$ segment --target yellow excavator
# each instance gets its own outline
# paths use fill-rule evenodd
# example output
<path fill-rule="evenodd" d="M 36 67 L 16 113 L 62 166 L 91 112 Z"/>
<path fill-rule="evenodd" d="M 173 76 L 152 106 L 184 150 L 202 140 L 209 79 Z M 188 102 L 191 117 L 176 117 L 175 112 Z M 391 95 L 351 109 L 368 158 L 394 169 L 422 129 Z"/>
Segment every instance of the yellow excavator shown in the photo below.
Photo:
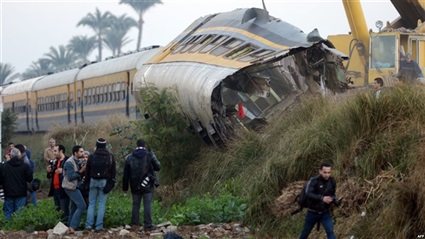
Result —
<path fill-rule="evenodd" d="M 395 77 L 398 72 L 400 62 L 407 53 L 411 53 L 412 59 L 416 61 L 424 73 L 425 65 L 425 22 L 425 2 L 422 0 L 390 0 L 400 15 L 401 16 L 392 22 L 388 22 L 384 25 L 382 21 L 377 21 L 376 26 L 379 30 L 375 32 L 368 30 L 361 5 L 360 0 L 342 0 L 351 31 L 349 34 L 337 35 L 331 35 L 327 38 L 332 42 L 338 50 L 348 55 L 351 58 L 345 63 L 346 73 L 346 78 L 356 86 L 366 86 L 371 85 L 376 77 L 380 77 L 384 79 L 384 85 L 389 86 L 393 85 Z"/>

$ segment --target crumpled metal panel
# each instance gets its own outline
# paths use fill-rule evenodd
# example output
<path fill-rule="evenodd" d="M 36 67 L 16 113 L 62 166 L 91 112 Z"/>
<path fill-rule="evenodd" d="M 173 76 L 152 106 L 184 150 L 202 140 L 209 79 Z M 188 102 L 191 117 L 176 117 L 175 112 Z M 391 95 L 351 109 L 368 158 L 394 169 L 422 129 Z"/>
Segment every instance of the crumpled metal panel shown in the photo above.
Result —
<path fill-rule="evenodd" d="M 206 125 L 208 125 L 212 122 L 213 116 L 211 109 L 211 96 L 212 92 L 220 83 L 223 79 L 237 71 L 237 69 L 227 68 L 204 64 L 183 62 L 184 63 L 174 63 L 147 65 L 143 66 L 136 74 L 134 84 L 135 89 L 141 88 L 144 84 L 149 83 L 153 84 L 159 88 L 171 88 L 176 89 L 179 102 L 183 108 L 185 113 L 189 118 L 194 120 L 198 119 Z"/>

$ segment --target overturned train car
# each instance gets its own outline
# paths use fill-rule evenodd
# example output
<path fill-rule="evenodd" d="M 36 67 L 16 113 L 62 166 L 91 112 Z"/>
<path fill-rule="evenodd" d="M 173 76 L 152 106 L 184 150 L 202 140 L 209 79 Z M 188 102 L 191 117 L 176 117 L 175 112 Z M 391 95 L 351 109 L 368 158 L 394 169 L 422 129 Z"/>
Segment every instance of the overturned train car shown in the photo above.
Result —
<path fill-rule="evenodd" d="M 153 46 L 96 63 L 3 86 L 0 99 L 5 108 L 18 114 L 18 132 L 38 132 L 47 131 L 53 124 L 66 125 L 76 125 L 84 123 L 93 123 L 109 114 L 120 114 L 131 119 L 142 118 L 136 107 L 137 91 L 146 84 L 151 83 L 160 88 L 175 88 L 183 112 L 190 121 L 194 130 L 208 143 L 221 144 L 228 139 L 236 125 L 254 126 L 265 121 L 278 104 L 289 104 L 294 97 L 308 91 L 319 92 L 326 88 L 336 92 L 342 90 L 344 83 L 338 76 L 341 71 L 339 67 L 345 56 L 336 51 L 330 42 L 321 38 L 316 31 L 306 34 L 299 29 L 279 19 L 269 16 L 266 10 L 251 8 L 210 15 L 198 19 L 165 47 Z M 237 115 L 240 104 L 246 117 L 240 120 Z"/>
<path fill-rule="evenodd" d="M 341 61 L 347 57 L 333 48 L 332 43 L 321 38 L 316 29 L 308 35 L 296 27 L 281 20 L 270 16 L 266 10 L 253 8 L 249 9 L 239 9 L 229 12 L 215 14 L 199 18 L 175 39 L 139 68 L 134 80 L 134 90 L 136 91 L 148 84 L 153 84 L 159 88 L 175 88 L 182 109 L 196 131 L 208 143 L 221 144 L 227 140 L 235 125 L 243 124 L 248 125 L 266 120 L 277 104 L 288 104 L 298 95 L 308 91 L 319 92 L 327 89 L 335 92 L 344 90 L 346 86 L 341 67 Z M 238 119 L 238 113 L 241 104 L 246 118 Z"/>

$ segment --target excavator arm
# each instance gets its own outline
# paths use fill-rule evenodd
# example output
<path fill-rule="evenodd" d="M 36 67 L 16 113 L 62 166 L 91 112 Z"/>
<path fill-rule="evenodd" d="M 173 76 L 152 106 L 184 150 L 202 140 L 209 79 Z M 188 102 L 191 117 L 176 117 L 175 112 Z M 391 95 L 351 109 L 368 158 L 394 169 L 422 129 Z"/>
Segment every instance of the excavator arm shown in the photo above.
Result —
<path fill-rule="evenodd" d="M 393 28 L 397 28 L 404 27 L 410 29 L 415 29 L 418 25 L 418 19 L 425 19 L 425 1 L 421 0 L 403 0 L 405 1 L 397 0 L 391 0 L 391 1 L 393 5 L 400 15 L 400 18 L 396 19 L 395 21 L 391 23 L 391 27 Z"/>

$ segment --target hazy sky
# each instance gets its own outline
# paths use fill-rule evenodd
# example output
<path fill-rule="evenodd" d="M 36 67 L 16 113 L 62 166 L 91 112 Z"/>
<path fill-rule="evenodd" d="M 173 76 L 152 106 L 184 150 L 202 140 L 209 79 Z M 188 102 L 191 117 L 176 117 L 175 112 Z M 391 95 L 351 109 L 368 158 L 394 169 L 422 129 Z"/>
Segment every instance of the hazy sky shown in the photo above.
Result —
<path fill-rule="evenodd" d="M 94 35 L 90 28 L 82 26 L 76 27 L 77 23 L 89 13 L 94 13 L 97 6 L 101 12 L 109 11 L 117 16 L 124 14 L 137 19 L 137 14 L 127 5 L 119 4 L 119 0 L 0 0 L 1 5 L 0 10 L 1 21 L 0 42 L 0 62 L 13 64 L 16 72 L 22 73 L 35 61 L 48 52 L 51 46 L 56 48 L 60 45 L 67 45 L 72 36 L 83 35 L 90 36 Z M 142 39 L 142 46 L 159 45 L 164 46 L 195 20 L 199 17 L 214 13 L 229 11 L 239 8 L 257 7 L 262 8 L 261 0 L 162 0 L 164 4 L 154 6 L 144 16 L 145 21 Z M 267 9 L 271 15 L 296 26 L 307 33 L 317 27 L 321 35 L 324 39 L 329 35 L 349 33 L 349 27 L 341 0 L 265 0 Z M 389 0 L 361 0 L 368 27 L 376 31 L 375 23 L 377 20 L 392 21 L 399 16 Z M 123 52 L 134 50 L 136 46 L 137 31 L 135 27 L 128 36 L 133 40 L 123 48 Z M 102 54 L 104 59 L 112 54 L 109 50 L 104 48 Z M 97 53 L 95 50 L 90 60 L 94 60 Z"/>

